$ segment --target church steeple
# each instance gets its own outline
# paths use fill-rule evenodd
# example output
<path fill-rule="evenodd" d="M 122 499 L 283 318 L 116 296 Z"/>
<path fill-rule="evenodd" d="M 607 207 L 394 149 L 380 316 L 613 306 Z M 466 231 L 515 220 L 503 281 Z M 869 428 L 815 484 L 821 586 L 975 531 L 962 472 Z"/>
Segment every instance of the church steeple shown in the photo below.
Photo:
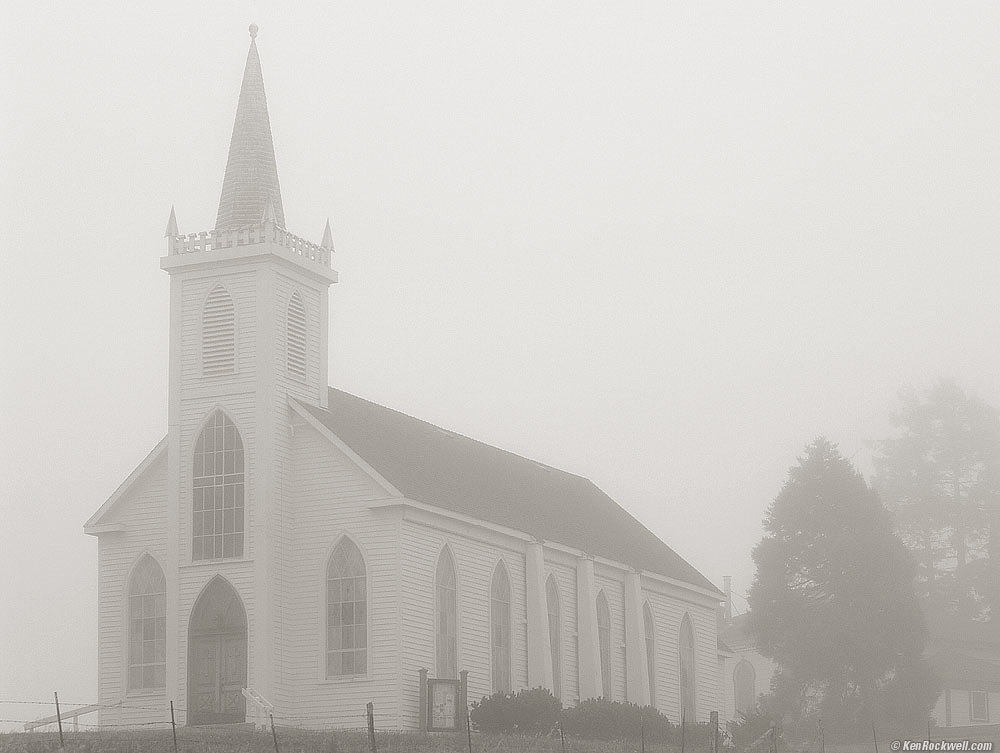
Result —
<path fill-rule="evenodd" d="M 261 222 L 270 201 L 272 205 L 275 225 L 284 229 L 285 223 L 260 61 L 255 41 L 258 27 L 253 23 L 249 28 L 251 39 L 236 114 L 215 228 L 217 231 L 238 229 Z"/>

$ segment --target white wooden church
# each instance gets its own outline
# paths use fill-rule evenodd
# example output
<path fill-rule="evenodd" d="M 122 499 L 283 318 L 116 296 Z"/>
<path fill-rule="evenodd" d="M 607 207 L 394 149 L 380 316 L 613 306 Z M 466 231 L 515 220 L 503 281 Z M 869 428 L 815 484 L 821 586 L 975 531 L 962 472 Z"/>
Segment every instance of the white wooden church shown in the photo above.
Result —
<path fill-rule="evenodd" d="M 163 268 L 170 276 L 168 431 L 164 438 L 84 526 L 99 542 L 99 696 L 101 724 L 134 724 L 168 719 L 172 700 L 179 724 L 241 722 L 270 707 L 279 725 L 360 727 L 371 699 L 378 727 L 413 729 L 428 725 L 429 685 L 422 680 L 467 678 L 468 701 L 499 691 L 546 686 L 568 706 L 595 696 L 656 706 L 670 718 L 705 721 L 723 697 L 715 612 L 723 595 L 710 582 L 588 480 L 501 450 L 328 386 L 328 287 L 337 281 L 329 223 L 318 246 L 286 230 L 254 26 L 214 230 L 181 236 L 171 210 Z"/>

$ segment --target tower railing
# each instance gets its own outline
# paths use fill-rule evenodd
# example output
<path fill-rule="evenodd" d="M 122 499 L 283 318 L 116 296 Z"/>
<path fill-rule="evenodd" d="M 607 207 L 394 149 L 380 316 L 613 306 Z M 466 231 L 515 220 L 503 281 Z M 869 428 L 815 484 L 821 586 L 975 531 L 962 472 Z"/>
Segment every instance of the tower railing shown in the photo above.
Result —
<path fill-rule="evenodd" d="M 262 244 L 267 244 L 284 249 L 291 253 L 320 264 L 328 268 L 332 267 L 332 250 L 306 240 L 270 222 L 265 222 L 231 230 L 214 230 L 184 235 L 168 236 L 168 254 L 173 255 L 195 253 Z"/>

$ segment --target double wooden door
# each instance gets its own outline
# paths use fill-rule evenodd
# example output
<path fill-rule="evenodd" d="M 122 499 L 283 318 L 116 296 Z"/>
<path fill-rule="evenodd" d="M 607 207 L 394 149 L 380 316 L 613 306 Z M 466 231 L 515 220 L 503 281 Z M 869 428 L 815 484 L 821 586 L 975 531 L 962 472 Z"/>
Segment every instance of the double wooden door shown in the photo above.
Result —
<path fill-rule="evenodd" d="M 222 577 L 216 576 L 209 582 L 196 602 L 191 615 L 189 630 L 187 723 L 191 725 L 241 723 L 246 722 L 246 700 L 242 693 L 247 684 L 247 618 L 241 600 L 231 585 Z"/>
<path fill-rule="evenodd" d="M 192 672 L 189 717 L 189 725 L 207 724 L 240 723 L 245 721 L 246 714 L 245 697 L 241 694 L 247 679 L 247 643 L 245 634 L 220 634 L 216 635 L 200 635 L 192 638 L 190 671 Z"/>

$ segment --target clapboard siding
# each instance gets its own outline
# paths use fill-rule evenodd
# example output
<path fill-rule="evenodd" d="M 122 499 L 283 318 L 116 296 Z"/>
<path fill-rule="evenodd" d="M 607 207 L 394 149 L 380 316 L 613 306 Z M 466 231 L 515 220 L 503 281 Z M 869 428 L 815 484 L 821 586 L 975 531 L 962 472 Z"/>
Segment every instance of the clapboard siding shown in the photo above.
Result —
<path fill-rule="evenodd" d="M 99 568 L 98 588 L 99 654 L 99 724 L 125 724 L 147 718 L 147 711 L 112 706 L 150 706 L 161 709 L 166 705 L 165 692 L 127 693 L 127 599 L 128 579 L 134 565 L 144 553 L 150 553 L 166 573 L 169 566 L 166 538 L 167 462 L 164 452 L 111 510 L 104 522 L 125 525 L 125 531 L 100 537 L 98 550 Z"/>
<path fill-rule="evenodd" d="M 573 705 L 579 701 L 579 678 L 577 622 L 577 589 L 575 568 L 547 560 L 549 552 L 545 552 L 546 558 L 546 579 L 549 573 L 554 575 L 559 594 L 560 614 L 560 624 L 562 700 L 565 706 Z"/>
<path fill-rule="evenodd" d="M 625 652 L 624 572 L 616 573 L 607 572 L 601 567 L 596 574 L 596 583 L 598 592 L 603 591 L 607 599 L 611 618 L 611 643 L 612 696 L 611 700 L 620 701 L 626 700 L 626 690 L 625 673 L 626 669 Z"/>
<path fill-rule="evenodd" d="M 661 591 L 657 585 L 643 582 L 644 594 L 652 610 L 656 629 L 655 650 L 656 691 L 657 707 L 673 721 L 678 721 L 680 717 L 679 672 L 679 638 L 681 621 L 685 613 L 690 616 L 695 642 L 696 662 L 695 701 L 697 721 L 706 721 L 713 710 L 721 711 L 723 702 L 719 678 L 717 627 L 715 610 L 704 603 L 684 600 Z"/>
<path fill-rule="evenodd" d="M 525 583 L 525 557 L 523 543 L 512 541 L 505 546 L 475 538 L 456 524 L 453 532 L 412 521 L 404 521 L 401 530 L 401 549 L 403 553 L 401 580 L 403 679 L 403 724 L 416 725 L 419 687 L 417 680 L 419 668 L 431 668 L 430 676 L 434 677 L 434 580 L 438 557 L 446 544 L 451 550 L 457 574 L 458 602 L 458 668 L 469 672 L 468 693 L 471 701 L 492 693 L 492 676 L 490 635 L 490 588 L 495 568 L 502 559 L 508 571 L 511 587 L 511 685 L 514 690 L 527 686 L 527 653 Z"/>
<path fill-rule="evenodd" d="M 398 564 L 396 529 L 386 517 L 368 509 L 372 501 L 386 497 L 386 492 L 331 443 L 311 427 L 300 422 L 290 443 L 289 474 L 285 480 L 290 540 L 289 555 L 283 559 L 282 610 L 277 639 L 282 648 L 278 703 L 307 726 L 363 727 L 366 701 L 373 700 L 378 725 L 396 727 L 398 678 L 397 603 L 396 587 Z M 368 588 L 368 671 L 364 677 L 326 679 L 325 673 L 326 639 L 326 573 L 330 555 L 341 536 L 348 536 L 357 544 L 365 559 Z"/>

